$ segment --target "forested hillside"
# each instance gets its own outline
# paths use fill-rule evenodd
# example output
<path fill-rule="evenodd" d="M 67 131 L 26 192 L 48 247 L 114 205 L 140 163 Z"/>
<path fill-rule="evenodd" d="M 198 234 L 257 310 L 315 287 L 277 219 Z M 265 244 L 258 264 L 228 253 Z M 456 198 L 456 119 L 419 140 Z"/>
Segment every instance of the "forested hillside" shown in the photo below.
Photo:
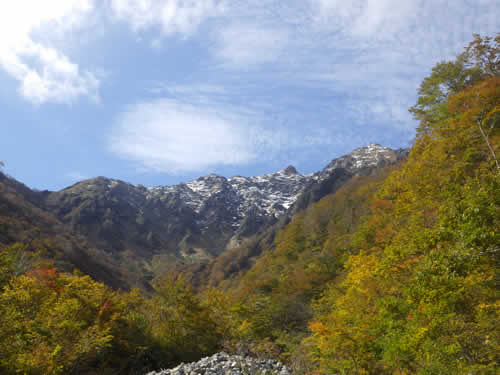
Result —
<path fill-rule="evenodd" d="M 478 37 L 456 61 L 438 64 L 420 86 L 418 102 L 411 110 L 421 122 L 408 161 L 384 178 L 353 181 L 335 194 L 324 199 L 296 217 L 277 237 L 275 249 L 262 257 L 232 292 L 238 302 L 242 336 L 261 344 L 258 349 L 277 353 L 305 372 L 370 374 L 397 373 L 418 374 L 443 373 L 452 374 L 495 374 L 498 358 L 498 255 L 500 243 L 500 171 L 498 163 L 500 103 L 499 53 L 500 36 L 494 41 Z"/>
<path fill-rule="evenodd" d="M 301 175 L 292 165 L 275 173 L 251 177 L 236 176 L 229 179 L 213 174 L 180 184 L 168 186 L 145 187 L 103 177 L 88 179 L 56 192 L 32 190 L 0 171 L 0 221 L 3 225 L 0 243 L 7 245 L 18 240 L 29 245 L 34 250 L 50 240 L 50 259 L 57 260 L 57 269 L 69 271 L 78 268 L 96 280 L 114 288 L 128 290 L 135 287 L 150 291 L 154 280 L 169 272 L 190 273 L 189 281 L 199 285 L 212 285 L 234 276 L 236 269 L 247 270 L 252 262 L 241 268 L 248 255 L 255 256 L 260 255 L 264 247 L 269 247 L 276 233 L 286 225 L 294 214 L 326 195 L 335 191 L 354 176 L 369 175 L 381 167 L 394 164 L 406 157 L 407 149 L 394 150 L 375 144 L 357 148 L 349 154 L 335 159 L 323 169 L 313 174 Z M 227 258 L 234 265 L 227 268 Z"/>
<path fill-rule="evenodd" d="M 406 161 L 349 179 L 341 188 L 298 211 L 289 221 L 266 238 L 255 237 L 237 263 L 226 257 L 202 277 L 182 272 L 170 273 L 158 279 L 148 296 L 137 290 L 125 293 L 113 290 L 78 272 L 64 274 L 46 255 L 43 261 L 37 259 L 32 209 L 13 212 L 9 223 L 9 200 L 3 200 L 0 209 L 8 232 L 1 232 L 2 242 L 27 241 L 5 247 L 0 254 L 0 372 L 7 374 L 140 374 L 223 350 L 281 359 L 299 374 L 497 374 L 499 359 L 499 314 L 498 267 L 500 240 L 500 33 L 495 39 L 478 37 L 454 61 L 437 64 L 420 86 L 417 104 L 410 109 L 420 123 L 413 146 Z M 51 217 L 44 217 L 43 225 L 60 225 Z M 14 227 L 26 234 L 24 238 L 12 232 Z M 50 242 L 45 241 L 42 248 L 50 252 Z M 196 292 L 189 280 L 197 280 Z M 24 196 L 27 205 L 37 205 Z M 228 263 L 234 270 L 223 269 Z"/>
<path fill-rule="evenodd" d="M 6 246 L 16 243 L 23 243 L 23 264 L 18 266 L 21 269 L 28 269 L 35 260 L 28 261 L 35 253 L 37 259 L 49 259 L 62 271 L 70 271 L 77 269 L 115 288 L 127 288 L 127 280 L 133 279 L 130 274 L 123 274 L 123 268 L 117 267 L 117 262 L 110 258 L 108 254 L 89 245 L 86 238 L 72 231 L 66 226 L 54 215 L 43 208 L 44 193 L 31 190 L 24 185 L 0 172 L 0 246 Z"/>

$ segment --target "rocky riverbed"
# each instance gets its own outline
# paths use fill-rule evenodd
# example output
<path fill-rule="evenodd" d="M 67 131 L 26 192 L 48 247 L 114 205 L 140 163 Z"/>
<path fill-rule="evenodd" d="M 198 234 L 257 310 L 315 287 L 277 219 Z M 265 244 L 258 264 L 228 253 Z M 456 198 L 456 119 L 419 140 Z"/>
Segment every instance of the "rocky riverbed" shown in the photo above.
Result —
<path fill-rule="evenodd" d="M 229 355 L 223 352 L 210 357 L 206 357 L 196 362 L 186 364 L 182 364 L 172 369 L 162 370 L 156 372 L 152 372 L 146 375 L 291 375 L 291 371 L 280 362 L 273 360 L 262 360 L 234 355 Z"/>

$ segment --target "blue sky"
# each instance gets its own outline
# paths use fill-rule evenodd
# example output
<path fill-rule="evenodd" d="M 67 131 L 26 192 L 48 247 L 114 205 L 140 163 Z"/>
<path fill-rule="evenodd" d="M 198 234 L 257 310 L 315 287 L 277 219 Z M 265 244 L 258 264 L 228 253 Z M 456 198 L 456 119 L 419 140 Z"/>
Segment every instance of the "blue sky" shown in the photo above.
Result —
<path fill-rule="evenodd" d="M 332 159 L 373 141 L 393 148 L 410 146 L 417 125 L 406 110 L 415 102 L 418 85 L 438 61 L 451 59 L 463 50 L 474 34 L 493 35 L 500 29 L 500 12 L 497 0 L 183 0 L 15 0 L 0 4 L 0 156 L 6 172 L 33 188 L 57 190 L 83 179 L 102 175 L 148 186 L 173 184 L 213 172 L 227 176 L 271 173 L 293 163 L 300 172 L 307 173 L 321 169 Z"/>

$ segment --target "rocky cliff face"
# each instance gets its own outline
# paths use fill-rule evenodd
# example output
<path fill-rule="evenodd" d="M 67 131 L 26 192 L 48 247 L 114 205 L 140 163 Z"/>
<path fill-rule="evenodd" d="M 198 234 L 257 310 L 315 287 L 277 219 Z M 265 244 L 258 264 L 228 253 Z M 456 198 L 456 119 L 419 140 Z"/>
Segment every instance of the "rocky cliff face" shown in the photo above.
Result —
<path fill-rule="evenodd" d="M 261 229 L 274 223 L 293 206 L 300 208 L 330 192 L 332 184 L 341 185 L 346 179 L 395 162 L 401 157 L 402 153 L 374 144 L 356 150 L 350 154 L 334 160 L 324 169 L 314 174 L 302 175 L 292 166 L 272 174 L 253 177 L 238 176 L 227 178 L 213 174 L 173 186 L 144 187 L 131 185 L 122 181 L 100 177 L 80 182 L 61 191 L 48 194 L 46 198 L 46 207 L 73 230 L 86 236 L 93 246 L 110 251 L 129 251 L 141 257 L 150 257 L 156 254 L 167 254 L 175 259 L 192 260 L 208 259 L 217 255 L 226 248 L 236 246 L 241 239 L 258 233 Z"/>
<path fill-rule="evenodd" d="M 96 246 L 113 251 L 129 250 L 142 256 L 149 256 L 159 253 L 167 253 L 182 259 L 200 259 L 213 257 L 224 250 L 234 236 L 246 236 L 254 234 L 262 227 L 275 221 L 294 203 L 311 177 L 298 174 L 292 167 L 276 173 L 257 177 L 239 177 L 227 178 L 215 175 L 204 176 L 192 181 L 173 186 L 146 188 L 102 177 L 83 181 L 61 191 L 48 194 L 45 206 L 76 232 L 83 234 Z"/>
<path fill-rule="evenodd" d="M 238 176 L 227 178 L 213 174 L 173 186 L 144 187 L 132 185 L 122 181 L 101 177 L 86 180 L 57 192 L 41 192 L 33 191 L 14 180 L 4 176 L 4 198 L 16 196 L 6 215 L 13 210 L 38 212 L 22 216 L 37 221 L 38 216 L 47 217 L 61 228 L 57 232 L 64 232 L 78 241 L 78 246 L 62 246 L 75 265 L 100 281 L 108 280 L 105 269 L 112 269 L 113 282 L 106 281 L 115 287 L 125 280 L 124 287 L 149 285 L 151 278 L 166 271 L 171 264 L 209 261 L 229 249 L 237 250 L 242 241 L 287 221 L 293 214 L 337 189 L 353 176 L 370 174 L 378 168 L 395 163 L 406 155 L 403 151 L 396 151 L 373 144 L 356 150 L 350 154 L 334 160 L 324 169 L 316 173 L 304 175 L 291 166 L 275 173 L 252 177 Z M 79 258 L 75 259 L 73 248 L 78 248 Z M 8 235 L 4 242 L 13 237 Z"/>
<path fill-rule="evenodd" d="M 209 285 L 216 286 L 221 282 L 232 280 L 241 276 L 250 269 L 255 259 L 265 251 L 273 248 L 275 235 L 288 224 L 296 213 L 306 208 L 329 194 L 334 193 L 352 178 L 358 176 L 368 176 L 383 173 L 381 168 L 395 165 L 408 156 L 408 151 L 403 149 L 393 150 L 375 144 L 371 144 L 366 147 L 362 147 L 345 156 L 335 159 L 319 172 L 305 176 L 301 181 L 304 185 L 300 188 L 300 192 L 291 199 L 289 207 L 274 220 L 268 220 L 265 224 L 259 223 L 252 226 L 252 230 L 243 232 L 247 221 L 255 215 L 247 215 L 235 232 L 224 252 L 211 261 L 202 260 L 198 262 L 181 264 L 176 267 L 175 272 L 181 273 L 196 287 Z M 289 167 L 289 173 L 297 172 Z"/>
<path fill-rule="evenodd" d="M 396 163 L 402 160 L 408 156 L 408 149 L 399 149 L 395 150 L 375 144 L 370 144 L 367 146 L 359 148 L 348 154 L 333 160 L 322 170 L 312 175 L 312 179 L 304 188 L 294 205 L 287 214 L 292 215 L 297 211 L 305 208 L 310 204 L 318 201 L 326 195 L 334 192 L 343 185 L 346 181 L 355 176 L 364 176 L 369 175 L 376 170 Z"/>

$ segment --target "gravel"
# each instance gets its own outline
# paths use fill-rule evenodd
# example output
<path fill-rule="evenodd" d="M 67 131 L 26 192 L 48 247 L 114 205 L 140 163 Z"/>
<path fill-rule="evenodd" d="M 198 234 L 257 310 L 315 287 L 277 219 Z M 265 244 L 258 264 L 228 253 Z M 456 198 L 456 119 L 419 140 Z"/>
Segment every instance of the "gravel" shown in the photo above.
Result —
<path fill-rule="evenodd" d="M 173 369 L 163 370 L 152 372 L 146 375 L 291 375 L 291 371 L 280 362 L 273 360 L 262 360 L 234 355 L 228 355 L 227 353 L 221 352 L 210 357 L 206 357 L 196 362 L 185 364 L 183 363 Z"/>

